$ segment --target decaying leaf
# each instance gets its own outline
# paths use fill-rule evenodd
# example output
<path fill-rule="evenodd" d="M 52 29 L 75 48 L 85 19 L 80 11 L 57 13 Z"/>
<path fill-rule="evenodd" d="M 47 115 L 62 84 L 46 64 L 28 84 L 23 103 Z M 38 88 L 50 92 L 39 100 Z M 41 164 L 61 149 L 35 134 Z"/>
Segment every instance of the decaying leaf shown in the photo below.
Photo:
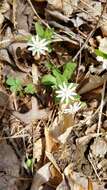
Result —
<path fill-rule="evenodd" d="M 14 111 L 13 114 L 15 116 L 20 120 L 25 123 L 28 124 L 29 124 L 36 120 L 41 119 L 47 119 L 48 118 L 48 114 L 49 114 L 47 110 L 45 109 L 41 109 L 41 111 L 38 107 L 38 104 L 36 98 L 32 97 L 32 109 L 26 113 L 24 114 L 22 114 L 18 112 Z"/>
<path fill-rule="evenodd" d="M 45 139 L 43 138 L 38 139 L 34 144 L 33 151 L 33 158 L 36 159 L 38 165 L 43 164 L 41 162 L 43 161 L 43 157 L 45 148 L 44 145 L 45 147 Z"/>
<path fill-rule="evenodd" d="M 69 188 L 65 179 L 63 179 L 63 181 L 57 186 L 56 190 L 69 190 Z"/>
<path fill-rule="evenodd" d="M 70 16 L 72 13 L 74 9 L 75 11 L 75 8 L 78 4 L 79 0 L 55 0 L 51 1 L 53 0 L 48 0 L 48 3 L 53 7 L 56 9 L 60 9 L 60 11 L 64 12 L 65 15 Z"/>
<path fill-rule="evenodd" d="M 50 167 L 51 176 L 52 176 L 50 180 L 50 184 L 54 186 L 55 187 L 59 184 L 60 184 L 62 180 L 62 176 L 60 172 L 56 169 L 56 167 L 52 164 Z"/>
<path fill-rule="evenodd" d="M 9 103 L 9 96 L 2 90 L 0 90 L 0 120 L 2 118 L 5 111 Z"/>
<path fill-rule="evenodd" d="M 0 142 L 0 189 L 3 190 L 13 190 L 13 189 L 17 190 L 17 188 L 16 184 L 18 180 L 18 178 L 21 176 L 19 175 L 20 169 L 20 163 L 14 151 L 10 145 L 9 145 L 4 141 L 5 142 Z"/>
<path fill-rule="evenodd" d="M 87 79 L 84 79 L 80 84 L 78 87 L 78 93 L 81 95 L 86 93 L 99 87 L 103 85 L 104 81 L 107 80 L 107 76 L 105 73 L 102 77 L 95 75 L 89 75 L 91 76 Z M 86 84 L 85 81 L 85 80 L 87 80 Z"/>
<path fill-rule="evenodd" d="M 100 157 L 100 158 L 104 157 L 107 151 L 107 142 L 103 139 L 105 138 L 97 137 L 99 138 L 95 139 L 93 145 L 91 147 L 93 155 L 97 156 L 95 157 Z"/>
<path fill-rule="evenodd" d="M 64 173 L 66 177 L 67 177 L 70 188 L 70 189 L 75 190 L 85 190 L 85 189 L 87 182 L 87 178 L 86 180 L 84 176 L 80 176 L 82 175 L 78 173 L 76 173 L 73 171 L 72 170 L 72 164 L 70 164 L 65 168 Z"/>
<path fill-rule="evenodd" d="M 8 3 L 7 4 L 7 0 L 2 0 L 2 4 L 0 1 L 0 13 L 4 13 L 9 10 L 10 7 Z"/>
<path fill-rule="evenodd" d="M 46 164 L 36 172 L 35 176 L 34 176 L 31 188 L 31 190 L 39 190 L 39 189 L 41 186 L 42 185 L 47 182 L 48 182 L 51 177 L 50 168 L 51 163 L 49 162 Z"/>
<path fill-rule="evenodd" d="M 46 127 L 45 129 L 45 133 L 46 145 L 46 152 L 47 152 L 51 153 L 52 151 L 57 149 L 59 145 L 59 144 L 58 140 L 55 139 L 51 133 L 50 129 Z"/>
<path fill-rule="evenodd" d="M 50 130 L 50 134 L 56 139 L 60 138 L 58 137 L 60 136 L 64 133 L 65 133 L 66 130 L 70 127 L 74 125 L 74 117 L 70 114 L 61 114 L 59 111 L 59 117 L 56 117 L 52 124 L 53 125 L 49 128 Z"/>

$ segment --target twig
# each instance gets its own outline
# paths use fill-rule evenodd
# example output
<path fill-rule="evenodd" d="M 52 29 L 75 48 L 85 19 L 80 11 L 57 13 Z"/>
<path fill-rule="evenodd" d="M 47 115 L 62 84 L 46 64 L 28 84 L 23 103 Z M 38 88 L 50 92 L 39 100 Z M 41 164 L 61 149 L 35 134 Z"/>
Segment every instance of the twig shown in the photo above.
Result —
<path fill-rule="evenodd" d="M 99 114 L 98 126 L 97 133 L 99 134 L 101 126 L 102 113 L 104 104 L 104 100 L 105 90 L 106 85 L 106 81 L 105 79 L 102 91 L 102 96 L 101 103 L 100 107 Z"/>
<path fill-rule="evenodd" d="M 80 49 L 74 57 L 73 60 L 74 62 L 76 60 L 78 56 L 87 44 L 89 40 L 93 35 L 95 31 L 96 30 L 102 16 L 106 7 L 107 3 L 106 1 L 106 3 L 103 7 L 103 9 L 99 18 L 95 26 L 91 32 L 89 34 L 86 40 L 83 45 L 82 45 Z"/>
<path fill-rule="evenodd" d="M 13 20 L 14 28 L 16 29 L 17 24 L 16 20 L 16 16 L 17 4 L 17 0 L 13 0 Z"/>
<path fill-rule="evenodd" d="M 39 21 L 45 25 L 46 27 L 50 28 L 48 24 L 42 19 L 41 18 L 38 14 L 33 5 L 31 1 L 32 0 L 27 0 L 28 4 L 32 7 L 31 8 Z"/>
<path fill-rule="evenodd" d="M 91 164 L 94 171 L 99 181 L 101 182 L 101 180 L 98 174 L 94 164 L 92 160 L 93 160 L 92 155 L 93 154 L 89 153 L 88 159 L 90 163 Z"/>

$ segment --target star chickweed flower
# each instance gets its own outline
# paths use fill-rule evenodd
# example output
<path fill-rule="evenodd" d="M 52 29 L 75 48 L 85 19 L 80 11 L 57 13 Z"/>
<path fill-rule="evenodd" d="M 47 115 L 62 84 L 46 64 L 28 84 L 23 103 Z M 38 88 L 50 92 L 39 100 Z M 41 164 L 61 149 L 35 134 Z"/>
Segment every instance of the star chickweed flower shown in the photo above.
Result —
<path fill-rule="evenodd" d="M 50 42 L 45 39 L 41 39 L 38 35 L 34 36 L 36 37 L 32 36 L 31 41 L 29 41 L 27 45 L 29 46 L 28 50 L 31 51 L 32 51 L 32 55 L 35 56 L 33 55 L 37 55 L 37 57 L 40 57 L 41 54 L 45 55 L 47 50 L 48 51 L 49 51 L 48 46 L 47 46 Z"/>
<path fill-rule="evenodd" d="M 69 114 L 67 113 L 74 114 L 78 111 L 85 106 L 85 103 L 79 102 L 75 102 L 71 105 L 69 105 L 69 107 L 64 110 L 64 113 Z"/>
<path fill-rule="evenodd" d="M 60 98 L 61 98 L 61 103 L 64 103 L 64 101 L 67 105 L 69 102 L 69 100 L 73 100 L 71 101 L 75 100 L 75 96 L 77 96 L 77 93 L 75 92 L 77 85 L 77 84 L 72 83 L 68 84 L 64 83 L 61 85 L 59 85 L 59 90 L 56 90 L 56 93 L 59 94 L 55 97 Z"/>

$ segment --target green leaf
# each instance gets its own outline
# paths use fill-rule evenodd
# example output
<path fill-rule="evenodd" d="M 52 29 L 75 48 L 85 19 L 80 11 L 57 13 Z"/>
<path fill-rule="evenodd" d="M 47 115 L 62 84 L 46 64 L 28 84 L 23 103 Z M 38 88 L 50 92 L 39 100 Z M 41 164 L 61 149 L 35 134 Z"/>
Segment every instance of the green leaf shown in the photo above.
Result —
<path fill-rule="evenodd" d="M 36 91 L 35 86 L 31 83 L 27 85 L 25 89 L 25 93 L 30 94 L 34 94 Z"/>
<path fill-rule="evenodd" d="M 12 86 L 10 85 L 15 85 L 15 79 L 14 78 L 10 76 L 11 77 L 8 77 L 7 81 L 6 79 L 6 84 Z"/>
<path fill-rule="evenodd" d="M 66 63 L 64 66 L 64 70 L 63 75 L 66 80 L 69 80 L 71 77 L 76 68 L 76 64 L 70 61 L 71 62 Z"/>
<path fill-rule="evenodd" d="M 52 72 L 56 79 L 57 83 L 57 85 L 59 85 L 63 83 L 63 82 L 67 82 L 66 78 L 64 78 L 64 77 L 61 73 L 59 69 L 55 68 L 52 70 Z"/>
<path fill-rule="evenodd" d="M 22 83 L 20 79 L 14 79 L 16 78 L 9 76 L 11 77 L 8 77 L 7 81 L 6 79 L 6 84 L 10 86 L 10 89 L 11 91 L 16 93 L 21 91 L 22 89 Z"/>
<path fill-rule="evenodd" d="M 105 59 L 107 59 L 107 54 L 98 49 L 95 49 L 95 52 L 97 56 L 100 56 L 104 58 Z"/>
<path fill-rule="evenodd" d="M 39 23 L 41 22 L 36 22 L 35 24 L 35 28 L 38 35 L 39 36 L 42 38 L 44 38 L 45 32 L 43 26 Z"/>
<path fill-rule="evenodd" d="M 54 30 L 50 28 L 46 28 L 44 35 L 44 38 L 48 39 L 46 40 L 51 40 L 53 36 Z"/>
<path fill-rule="evenodd" d="M 31 169 L 32 168 L 33 160 L 28 158 L 26 162 L 25 163 L 27 167 L 27 168 Z"/>
<path fill-rule="evenodd" d="M 46 67 L 50 70 L 51 70 L 53 66 L 51 62 L 47 61 L 45 64 Z"/>
<path fill-rule="evenodd" d="M 53 75 L 49 74 L 45 75 L 42 77 L 42 78 L 41 82 L 45 85 L 57 85 L 56 79 Z"/>
<path fill-rule="evenodd" d="M 55 77 L 60 76 L 61 76 L 61 74 L 60 70 L 56 68 L 53 66 L 52 71 L 52 72 Z"/>

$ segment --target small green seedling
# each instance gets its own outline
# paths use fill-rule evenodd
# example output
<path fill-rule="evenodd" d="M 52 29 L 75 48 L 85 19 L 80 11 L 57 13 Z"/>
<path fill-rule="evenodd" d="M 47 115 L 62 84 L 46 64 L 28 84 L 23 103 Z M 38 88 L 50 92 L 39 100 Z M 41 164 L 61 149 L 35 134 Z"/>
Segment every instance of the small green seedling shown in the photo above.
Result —
<path fill-rule="evenodd" d="M 23 88 L 22 87 L 22 83 L 20 79 L 17 79 L 12 76 L 8 76 L 7 81 L 6 79 L 6 83 L 10 88 L 11 92 L 13 92 L 17 94 L 17 93 L 21 92 Z"/>
<path fill-rule="evenodd" d="M 16 94 L 20 93 L 20 95 L 23 94 L 24 91 L 26 94 L 31 94 L 32 95 L 36 93 L 36 89 L 33 83 L 29 83 L 26 87 L 25 85 L 25 88 L 24 88 L 21 80 L 16 78 L 12 76 L 8 76 L 7 81 L 6 79 L 6 83 L 10 88 L 11 92 L 14 92 Z"/>
<path fill-rule="evenodd" d="M 25 88 L 24 90 L 26 94 L 31 94 L 31 95 L 35 94 L 36 90 L 34 85 L 31 83 L 29 83 Z"/>
<path fill-rule="evenodd" d="M 31 171 L 32 171 L 33 159 L 31 158 L 32 159 L 28 158 L 25 162 L 25 168 Z"/>

